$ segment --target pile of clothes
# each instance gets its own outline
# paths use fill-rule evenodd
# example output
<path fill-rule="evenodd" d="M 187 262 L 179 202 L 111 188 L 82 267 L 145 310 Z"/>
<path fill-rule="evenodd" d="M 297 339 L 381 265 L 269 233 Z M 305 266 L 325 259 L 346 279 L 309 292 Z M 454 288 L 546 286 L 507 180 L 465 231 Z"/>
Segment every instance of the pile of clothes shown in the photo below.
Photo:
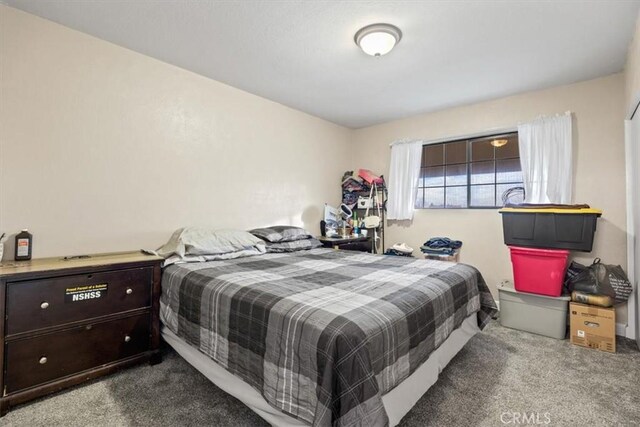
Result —
<path fill-rule="evenodd" d="M 361 169 L 357 171 L 357 176 L 354 176 L 354 171 L 347 171 L 343 174 L 342 181 L 342 188 L 343 198 L 342 203 L 353 209 L 356 207 L 359 197 L 367 197 L 366 193 L 370 193 L 371 187 L 375 184 L 382 195 L 381 203 L 386 202 L 386 193 L 384 177 L 375 175 L 370 171 L 366 169 Z"/>
<path fill-rule="evenodd" d="M 431 255 L 452 256 L 461 248 L 462 242 L 458 240 L 454 240 L 446 237 L 436 237 L 428 239 L 420 249 L 424 254 Z"/>
<path fill-rule="evenodd" d="M 406 245 L 406 243 L 402 243 L 400 244 L 396 244 L 394 245 L 385 252 L 384 255 L 400 256 L 409 257 L 413 257 L 412 253 L 414 249 Z"/>

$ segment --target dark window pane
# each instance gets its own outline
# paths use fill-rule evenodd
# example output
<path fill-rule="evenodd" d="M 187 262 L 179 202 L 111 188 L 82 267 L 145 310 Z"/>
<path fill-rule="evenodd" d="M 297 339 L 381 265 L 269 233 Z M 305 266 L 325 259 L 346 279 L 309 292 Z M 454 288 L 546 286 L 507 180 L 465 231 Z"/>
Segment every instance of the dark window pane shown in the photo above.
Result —
<path fill-rule="evenodd" d="M 470 205 L 477 207 L 488 207 L 495 206 L 495 185 L 472 185 L 470 189 Z"/>
<path fill-rule="evenodd" d="M 471 163 L 471 184 L 490 184 L 495 182 L 494 161 L 486 161 L 482 162 Z"/>
<path fill-rule="evenodd" d="M 496 160 L 497 176 L 497 183 L 518 182 L 522 182 L 523 178 L 519 159 L 512 159 L 508 160 Z"/>
<path fill-rule="evenodd" d="M 446 187 L 446 208 L 467 208 L 467 186 L 462 186 L 458 187 Z"/>
<path fill-rule="evenodd" d="M 491 144 L 491 140 L 480 140 L 478 141 L 473 141 L 471 144 L 471 151 L 472 155 L 471 160 L 474 161 L 493 160 L 494 158 L 494 148 Z"/>
<path fill-rule="evenodd" d="M 517 132 L 467 140 L 436 144 L 423 146 L 421 171 L 416 206 L 418 208 L 448 208 L 489 207 L 502 206 L 502 195 L 509 196 L 508 203 L 521 203 L 523 198 L 522 192 L 508 191 L 522 186 L 523 178 L 519 158 L 518 136 Z"/>
<path fill-rule="evenodd" d="M 444 164 L 444 144 L 436 144 L 434 145 L 427 145 L 423 146 L 423 167 L 436 166 Z"/>
<path fill-rule="evenodd" d="M 440 186 L 444 186 L 444 166 L 438 166 L 436 167 L 423 168 L 421 171 L 421 175 L 420 186 L 427 187 Z"/>
<path fill-rule="evenodd" d="M 498 205 L 502 206 L 507 203 L 514 204 L 519 204 L 524 202 L 524 193 L 522 189 L 522 184 L 498 184 L 496 187 L 496 192 Z M 518 190 L 508 191 L 512 189 L 520 189 Z"/>
<path fill-rule="evenodd" d="M 495 153 L 497 159 L 514 158 L 519 157 L 519 151 L 517 133 L 512 135 L 498 138 L 503 139 L 508 141 L 507 144 L 500 147 L 496 147 Z"/>
<path fill-rule="evenodd" d="M 467 164 L 461 164 L 459 165 L 446 165 L 446 185 L 466 185 L 468 181 L 467 180 Z"/>
<path fill-rule="evenodd" d="M 424 208 L 424 193 L 423 188 L 418 188 L 417 191 L 416 199 L 415 208 L 420 209 Z"/>
<path fill-rule="evenodd" d="M 449 143 L 445 144 L 445 152 L 446 164 L 463 163 L 467 162 L 467 141 L 462 141 L 460 142 Z"/>
<path fill-rule="evenodd" d="M 424 208 L 440 208 L 444 207 L 444 188 L 424 188 Z"/>

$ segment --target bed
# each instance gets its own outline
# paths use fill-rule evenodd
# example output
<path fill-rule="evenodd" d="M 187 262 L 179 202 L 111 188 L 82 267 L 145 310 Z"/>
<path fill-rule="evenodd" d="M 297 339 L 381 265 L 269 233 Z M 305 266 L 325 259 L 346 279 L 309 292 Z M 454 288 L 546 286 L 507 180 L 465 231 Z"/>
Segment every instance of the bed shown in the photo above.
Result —
<path fill-rule="evenodd" d="M 164 269 L 162 280 L 161 313 L 164 338 L 179 354 L 225 391 L 238 398 L 271 424 L 293 426 L 377 426 L 396 425 L 435 381 L 439 373 L 468 340 L 483 327 L 495 313 L 495 303 L 480 273 L 473 267 L 462 264 L 325 249 L 314 249 L 290 253 L 273 253 L 237 259 L 172 265 Z"/>

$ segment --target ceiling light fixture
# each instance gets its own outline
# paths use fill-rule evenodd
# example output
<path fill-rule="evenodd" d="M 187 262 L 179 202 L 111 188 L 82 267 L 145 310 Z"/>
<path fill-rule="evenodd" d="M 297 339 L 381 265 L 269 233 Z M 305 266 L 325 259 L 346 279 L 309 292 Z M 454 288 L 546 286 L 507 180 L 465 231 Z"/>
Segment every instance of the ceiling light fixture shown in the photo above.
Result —
<path fill-rule="evenodd" d="M 491 145 L 495 147 L 501 147 L 507 144 L 509 140 L 505 139 L 496 139 L 491 141 Z"/>
<path fill-rule="evenodd" d="M 391 51 L 396 44 L 402 39 L 402 33 L 399 28 L 390 24 L 379 23 L 366 26 L 357 31 L 354 37 L 355 42 L 366 54 L 377 57 L 384 55 Z"/>

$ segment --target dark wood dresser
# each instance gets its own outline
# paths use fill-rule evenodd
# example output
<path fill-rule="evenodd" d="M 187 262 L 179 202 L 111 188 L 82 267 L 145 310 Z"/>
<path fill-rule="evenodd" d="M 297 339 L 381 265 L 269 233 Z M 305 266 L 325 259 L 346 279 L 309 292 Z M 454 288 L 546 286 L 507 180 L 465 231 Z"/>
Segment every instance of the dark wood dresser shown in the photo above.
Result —
<path fill-rule="evenodd" d="M 5 414 L 11 406 L 115 371 L 121 368 L 145 361 L 155 364 L 160 362 L 159 309 L 161 258 L 137 252 L 101 254 L 83 257 L 38 259 L 24 262 L 7 261 L 0 265 L 0 365 L 3 369 L 0 378 L 0 416 Z"/>

